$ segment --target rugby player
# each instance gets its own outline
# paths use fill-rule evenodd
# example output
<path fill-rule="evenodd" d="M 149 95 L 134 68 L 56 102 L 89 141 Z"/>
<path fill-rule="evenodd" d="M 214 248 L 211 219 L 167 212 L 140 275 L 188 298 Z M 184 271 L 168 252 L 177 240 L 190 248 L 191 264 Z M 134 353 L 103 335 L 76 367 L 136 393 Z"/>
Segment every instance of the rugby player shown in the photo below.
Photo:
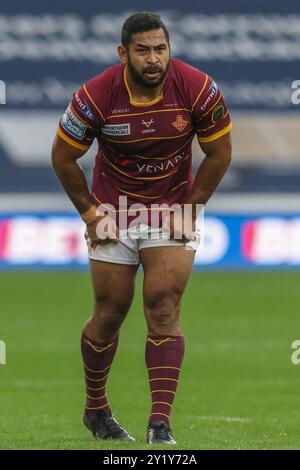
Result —
<path fill-rule="evenodd" d="M 109 372 L 117 350 L 119 330 L 132 303 L 136 271 L 141 264 L 144 274 L 143 296 L 145 316 L 148 328 L 145 357 L 152 401 L 147 430 L 147 443 L 176 444 L 169 424 L 184 354 L 184 338 L 179 319 L 181 299 L 191 273 L 195 252 L 199 244 L 200 236 L 196 223 L 197 205 L 206 203 L 217 187 L 229 165 L 231 157 L 230 131 L 232 126 L 227 108 L 218 86 L 208 74 L 170 56 L 170 43 L 168 30 L 158 15 L 147 12 L 139 12 L 127 18 L 122 29 L 122 44 L 118 48 L 120 63 L 112 66 L 83 85 L 75 94 L 60 121 L 52 152 L 53 166 L 63 187 L 85 223 L 91 275 L 94 292 L 94 309 L 82 332 L 81 344 L 86 386 L 86 402 L 83 421 L 97 439 L 134 440 L 112 415 L 106 391 Z M 167 238 L 161 218 L 152 223 L 153 205 L 192 207 L 192 231 L 185 227 L 174 213 L 169 217 Z M 98 142 L 91 192 L 78 161 L 90 147 L 95 138 Z M 121 214 L 129 216 L 129 207 L 142 202 L 144 209 L 144 222 L 124 227 L 120 225 Z M 195 134 L 205 155 L 193 182 L 191 145 Z M 182 238 L 176 237 L 179 224 L 182 229 Z M 126 206 L 120 203 L 121 197 L 126 199 Z M 107 229 L 98 229 L 103 222 Z"/>

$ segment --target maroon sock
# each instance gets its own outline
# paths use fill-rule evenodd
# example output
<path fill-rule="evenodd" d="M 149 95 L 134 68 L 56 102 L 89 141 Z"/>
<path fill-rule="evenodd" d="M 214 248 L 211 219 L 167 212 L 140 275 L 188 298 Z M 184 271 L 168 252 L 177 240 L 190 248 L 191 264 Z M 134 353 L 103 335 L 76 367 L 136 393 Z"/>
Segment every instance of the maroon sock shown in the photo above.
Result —
<path fill-rule="evenodd" d="M 173 402 L 175 398 L 179 375 L 184 353 L 184 337 L 180 336 L 148 336 L 146 344 L 146 363 L 148 370 L 148 374 L 152 400 L 152 404 L 151 413 L 149 417 L 149 423 L 156 421 L 164 421 L 169 425 Z"/>
<path fill-rule="evenodd" d="M 106 386 L 109 373 L 118 345 L 118 337 L 108 343 L 97 343 L 91 340 L 83 333 L 81 339 L 81 348 L 84 366 L 86 389 L 86 405 L 85 410 L 88 415 L 94 414 L 101 410 L 108 412 L 110 410 L 106 394 Z"/>

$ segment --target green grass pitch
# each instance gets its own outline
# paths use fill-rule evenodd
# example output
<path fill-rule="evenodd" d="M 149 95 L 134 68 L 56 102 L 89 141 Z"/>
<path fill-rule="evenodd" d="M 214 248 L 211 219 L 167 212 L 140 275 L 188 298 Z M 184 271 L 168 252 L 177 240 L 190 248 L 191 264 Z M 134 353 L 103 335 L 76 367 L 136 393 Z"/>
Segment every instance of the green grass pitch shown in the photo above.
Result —
<path fill-rule="evenodd" d="M 300 449 L 300 366 L 291 364 L 292 341 L 300 338 L 300 307 L 299 296 L 300 272 L 264 273 L 193 273 L 182 304 L 182 321 L 186 338 L 186 355 L 173 414 L 172 426 L 178 449 Z M 111 373 L 108 387 L 110 402 L 114 415 L 129 432 L 136 437 L 136 442 L 125 444 L 95 441 L 82 424 L 82 414 L 84 403 L 84 387 L 79 343 L 82 326 L 90 314 L 92 306 L 91 290 L 88 272 L 75 273 L 0 273 L 0 339 L 5 341 L 7 349 L 7 365 L 0 365 L 0 449 L 149 449 L 145 443 L 146 423 L 150 405 L 150 398 L 144 361 L 144 348 L 146 329 L 143 317 L 141 292 L 142 274 L 137 279 L 135 300 L 122 330 L 120 345 Z"/>

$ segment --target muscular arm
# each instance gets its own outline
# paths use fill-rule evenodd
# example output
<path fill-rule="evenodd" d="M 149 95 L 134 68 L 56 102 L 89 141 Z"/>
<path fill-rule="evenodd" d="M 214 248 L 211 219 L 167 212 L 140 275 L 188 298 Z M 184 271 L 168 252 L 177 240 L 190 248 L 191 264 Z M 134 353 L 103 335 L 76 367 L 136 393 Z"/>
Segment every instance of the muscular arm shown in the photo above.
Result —
<path fill-rule="evenodd" d="M 119 231 L 114 222 L 110 221 L 108 217 L 100 214 L 96 207 L 88 187 L 85 175 L 77 161 L 85 152 L 74 147 L 63 140 L 57 134 L 53 144 L 52 153 L 52 162 L 56 173 L 65 191 L 87 225 L 87 230 L 93 249 L 98 244 L 105 244 L 111 241 L 117 243 Z M 99 238 L 97 231 L 97 223 L 103 219 L 107 220 L 106 227 L 110 227 L 106 231 L 103 237 Z"/>
<path fill-rule="evenodd" d="M 85 176 L 80 166 L 77 161 L 85 152 L 72 146 L 66 142 L 60 137 L 57 134 L 52 147 L 52 163 L 56 173 L 64 189 L 72 202 L 80 214 L 85 212 L 95 204 L 90 193 Z"/>
<path fill-rule="evenodd" d="M 223 136 L 213 141 L 205 143 L 199 143 L 205 155 L 205 157 L 199 167 L 197 172 L 191 192 L 188 198 L 185 202 L 195 205 L 198 204 L 206 204 L 206 203 L 214 192 L 222 179 L 229 166 L 231 159 L 231 142 L 230 133 L 228 133 Z"/>
<path fill-rule="evenodd" d="M 170 218 L 170 234 L 171 238 L 178 238 L 175 233 L 183 234 L 182 240 L 187 241 L 193 237 L 193 232 L 195 229 L 195 222 L 198 216 L 197 205 L 204 205 L 214 192 L 225 173 L 231 161 L 231 145 L 230 134 L 228 133 L 223 136 L 209 143 L 199 143 L 205 155 L 205 157 L 199 167 L 190 193 L 184 204 L 192 204 L 192 210 L 190 213 L 190 207 L 184 206 L 184 219 L 182 219 L 182 213 L 176 214 L 172 214 Z"/>

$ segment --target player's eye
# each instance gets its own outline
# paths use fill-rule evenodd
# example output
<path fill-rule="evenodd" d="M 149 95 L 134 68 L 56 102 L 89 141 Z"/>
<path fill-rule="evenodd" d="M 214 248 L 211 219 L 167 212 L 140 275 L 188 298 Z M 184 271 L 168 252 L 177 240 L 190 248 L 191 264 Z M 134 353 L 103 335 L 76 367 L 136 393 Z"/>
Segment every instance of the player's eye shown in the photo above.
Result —
<path fill-rule="evenodd" d="M 162 55 L 165 51 L 165 49 L 163 48 L 159 48 L 154 51 L 159 55 Z"/>

